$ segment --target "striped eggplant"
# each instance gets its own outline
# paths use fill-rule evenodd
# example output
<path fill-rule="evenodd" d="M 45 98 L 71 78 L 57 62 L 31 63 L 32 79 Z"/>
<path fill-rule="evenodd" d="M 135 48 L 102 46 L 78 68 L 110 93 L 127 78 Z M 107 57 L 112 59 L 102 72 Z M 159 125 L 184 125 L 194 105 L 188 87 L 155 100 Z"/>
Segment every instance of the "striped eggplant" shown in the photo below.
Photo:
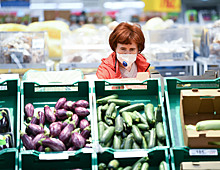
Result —
<path fill-rule="evenodd" d="M 45 148 L 41 145 L 40 145 L 37 150 L 37 151 L 42 152 L 46 151 L 45 150 Z"/>
<path fill-rule="evenodd" d="M 63 121 L 62 125 L 62 129 L 64 129 L 71 121 L 71 117 L 69 117 L 69 118 Z"/>
<path fill-rule="evenodd" d="M 51 123 L 56 121 L 56 117 L 54 113 L 48 105 L 45 105 L 44 107 L 44 111 L 46 119 L 50 122 L 51 122 Z"/>
<path fill-rule="evenodd" d="M 59 136 L 59 138 L 62 142 L 66 144 L 71 136 L 71 132 L 76 128 L 75 126 L 75 122 L 73 121 L 71 121 L 61 132 Z"/>
<path fill-rule="evenodd" d="M 85 100 L 79 100 L 75 102 L 75 107 L 81 107 L 88 108 L 89 106 L 89 102 Z"/>
<path fill-rule="evenodd" d="M 63 108 L 63 107 L 67 100 L 65 97 L 60 98 L 56 103 L 55 106 L 56 111 L 57 110 Z"/>
<path fill-rule="evenodd" d="M 83 117 L 85 117 L 89 115 L 90 113 L 88 109 L 83 107 L 77 107 L 75 108 L 75 112 L 78 116 Z"/>
<path fill-rule="evenodd" d="M 51 123 L 49 127 L 50 131 L 50 133 L 51 137 L 55 137 L 59 136 L 60 132 L 61 134 L 62 126 L 62 122 L 58 121 L 60 122 L 55 122 Z"/>
<path fill-rule="evenodd" d="M 75 133 L 72 133 L 71 137 L 73 146 L 77 148 L 78 149 L 83 148 L 86 144 L 86 140 L 82 135 L 77 132 L 73 132 Z"/>
<path fill-rule="evenodd" d="M 32 124 L 39 124 L 39 117 L 38 113 L 34 113 L 34 114 L 30 122 Z"/>
<path fill-rule="evenodd" d="M 33 116 L 34 114 L 34 107 L 31 103 L 27 103 L 29 104 L 26 104 L 24 110 L 27 122 L 29 122 Z"/>
<path fill-rule="evenodd" d="M 75 102 L 71 101 L 66 101 L 64 104 L 63 108 L 70 111 L 73 111 L 75 107 Z"/>
<path fill-rule="evenodd" d="M 38 134 L 43 133 L 44 133 L 44 129 L 39 125 L 34 124 L 30 124 L 24 123 L 26 125 L 26 129 L 27 128 L 29 133 L 35 136 Z"/>
<path fill-rule="evenodd" d="M 36 149 L 37 148 L 41 145 L 37 142 L 39 141 L 43 138 L 47 138 L 46 137 L 43 133 L 36 135 L 34 139 L 33 138 L 33 143 Z"/>
<path fill-rule="evenodd" d="M 82 119 L 79 124 L 80 129 L 81 131 L 85 128 L 91 124 L 87 121 L 89 120 L 83 119 Z"/>
<path fill-rule="evenodd" d="M 44 138 L 40 140 L 39 143 L 45 147 L 49 147 L 50 148 L 54 151 L 65 151 L 66 149 L 66 148 L 63 142 L 56 138 Z"/>
<path fill-rule="evenodd" d="M 72 121 L 75 121 L 75 126 L 78 126 L 79 120 L 79 118 L 77 114 L 73 114 L 72 117 Z"/>
<path fill-rule="evenodd" d="M 56 109 L 55 115 L 59 120 L 63 120 L 67 119 L 67 118 L 72 116 L 73 114 L 73 112 L 71 111 L 69 111 L 65 109 L 58 109 L 57 111 Z"/>
<path fill-rule="evenodd" d="M 38 111 L 39 121 L 39 125 L 42 127 L 44 127 L 45 121 L 45 116 L 44 112 L 40 111 Z"/>
<path fill-rule="evenodd" d="M 86 139 L 88 139 L 91 133 L 91 126 L 88 126 L 82 130 L 80 134 Z"/>
<path fill-rule="evenodd" d="M 23 143 L 23 145 L 26 149 L 27 150 L 34 150 L 35 148 L 32 138 L 25 133 L 21 132 L 20 131 L 20 136 Z"/>

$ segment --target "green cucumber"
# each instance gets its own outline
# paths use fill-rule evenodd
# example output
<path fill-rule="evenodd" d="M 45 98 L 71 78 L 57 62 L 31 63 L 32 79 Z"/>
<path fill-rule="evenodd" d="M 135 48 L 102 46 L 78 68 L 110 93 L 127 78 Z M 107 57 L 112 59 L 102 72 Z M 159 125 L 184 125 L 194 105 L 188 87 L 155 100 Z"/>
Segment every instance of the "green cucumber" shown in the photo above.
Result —
<path fill-rule="evenodd" d="M 111 169 L 115 170 L 116 169 L 119 167 L 119 163 L 118 160 L 114 159 L 110 161 L 108 165 L 108 168 Z"/>
<path fill-rule="evenodd" d="M 109 126 L 104 122 L 103 121 L 105 129 L 107 129 Z"/>
<path fill-rule="evenodd" d="M 117 109 L 116 106 L 113 112 L 112 111 L 111 119 L 115 119 L 117 115 Z"/>
<path fill-rule="evenodd" d="M 138 144 L 142 144 L 142 141 L 143 137 L 140 130 L 139 129 L 136 125 L 132 125 L 132 132 L 134 135 L 134 139 Z"/>
<path fill-rule="evenodd" d="M 142 163 L 140 162 L 136 163 L 132 168 L 132 170 L 140 170 L 142 166 Z"/>
<path fill-rule="evenodd" d="M 158 104 L 155 114 L 156 123 L 157 122 L 162 122 L 162 108 L 160 104 Z"/>
<path fill-rule="evenodd" d="M 134 113 L 139 117 L 141 122 L 148 125 L 149 126 L 147 121 L 145 117 L 140 113 L 136 111 L 132 112 Z"/>
<path fill-rule="evenodd" d="M 109 118 L 106 116 L 104 118 L 106 124 L 110 126 L 113 125 L 113 120 Z"/>
<path fill-rule="evenodd" d="M 117 99 L 109 99 L 108 102 L 108 104 L 113 103 L 117 104 L 116 105 L 121 107 L 130 105 L 131 103 L 131 102 L 127 100 Z"/>
<path fill-rule="evenodd" d="M 105 130 L 104 122 L 100 121 L 98 124 L 98 138 L 100 139 L 103 134 Z"/>
<path fill-rule="evenodd" d="M 147 157 L 143 157 L 139 159 L 133 164 L 132 169 L 136 168 L 136 167 L 140 167 L 138 165 L 141 165 L 149 160 L 149 158 Z M 140 169 L 142 167 L 138 168 Z"/>
<path fill-rule="evenodd" d="M 144 162 L 142 165 L 140 170 L 148 170 L 149 169 L 149 165 L 148 162 Z"/>
<path fill-rule="evenodd" d="M 117 94 L 113 94 L 99 99 L 95 102 L 97 103 L 100 104 L 102 104 L 102 105 L 107 103 L 109 99 L 117 99 L 118 97 L 118 95 Z"/>
<path fill-rule="evenodd" d="M 167 165 L 165 161 L 161 161 L 159 165 L 159 170 L 167 170 Z"/>
<path fill-rule="evenodd" d="M 100 106 L 102 105 L 98 106 L 97 111 L 97 118 L 98 122 L 101 121 L 102 121 L 102 111 L 101 110 L 102 106 Z"/>
<path fill-rule="evenodd" d="M 110 103 L 106 111 L 106 116 L 107 118 L 111 118 L 112 114 L 115 109 L 116 105 L 115 103 Z"/>
<path fill-rule="evenodd" d="M 99 163 L 98 166 L 98 170 L 105 170 L 107 166 L 106 165 L 105 163 Z"/>
<path fill-rule="evenodd" d="M 126 137 L 122 139 L 121 149 L 124 149 L 125 142 L 127 137 Z"/>
<path fill-rule="evenodd" d="M 132 167 L 131 166 L 127 166 L 122 170 L 132 170 Z"/>
<path fill-rule="evenodd" d="M 144 136 L 147 143 L 149 143 L 150 137 L 150 133 L 151 132 L 148 131 L 144 132 Z"/>
<path fill-rule="evenodd" d="M 150 125 L 154 125 L 156 121 L 155 119 L 154 108 L 153 104 L 152 103 L 148 103 L 145 107 L 144 109 L 147 121 Z"/>
<path fill-rule="evenodd" d="M 108 108 L 108 104 L 104 104 L 106 105 L 102 105 L 101 110 L 102 112 L 106 112 L 106 111 Z"/>
<path fill-rule="evenodd" d="M 116 149 L 120 149 L 121 148 L 122 140 L 121 136 L 117 135 L 114 135 L 113 144 L 113 148 Z"/>
<path fill-rule="evenodd" d="M 140 117 L 136 114 L 133 112 L 126 112 L 126 113 L 131 115 L 129 116 L 131 116 L 133 121 L 136 122 L 140 122 Z"/>
<path fill-rule="evenodd" d="M 107 143 L 108 144 L 106 144 L 102 147 L 112 147 L 113 139 L 112 137 Z"/>
<path fill-rule="evenodd" d="M 133 139 L 134 141 L 134 136 L 131 132 L 127 137 L 124 144 L 124 149 L 132 149 Z"/>
<path fill-rule="evenodd" d="M 196 130 L 198 131 L 209 130 L 220 130 L 220 120 L 203 120 L 205 121 L 201 121 L 197 122 L 196 126 Z"/>
<path fill-rule="evenodd" d="M 141 148 L 146 149 L 148 149 L 148 145 L 146 140 L 144 136 L 143 135 Z"/>
<path fill-rule="evenodd" d="M 119 115 L 118 115 L 115 120 L 115 133 L 117 134 L 121 134 L 122 133 L 124 128 L 123 127 L 123 118 Z"/>
<path fill-rule="evenodd" d="M 131 127 L 133 123 L 133 121 L 130 115 L 125 112 L 122 112 L 122 116 L 124 120 L 128 127 Z"/>
<path fill-rule="evenodd" d="M 116 170 L 124 170 L 124 168 L 122 167 L 120 167 Z"/>
<path fill-rule="evenodd" d="M 156 146 L 156 128 L 152 128 L 150 131 L 150 136 L 148 146 L 148 148 L 152 148 Z"/>
<path fill-rule="evenodd" d="M 159 140 L 162 141 L 166 139 L 166 135 L 164 130 L 163 123 L 162 122 L 158 122 L 156 125 L 156 135 Z"/>
<path fill-rule="evenodd" d="M 144 131 L 149 130 L 149 125 L 148 124 L 140 123 L 138 124 L 137 125 L 137 126 L 140 130 Z"/>
<path fill-rule="evenodd" d="M 101 143 L 107 144 L 109 140 L 113 137 L 115 128 L 114 126 L 109 126 L 104 132 L 102 136 L 101 137 Z"/>
<path fill-rule="evenodd" d="M 132 149 L 140 149 L 140 147 L 134 140 L 132 147 Z"/>
<path fill-rule="evenodd" d="M 157 142 L 157 146 L 165 146 L 165 145 L 164 141 L 161 141 L 157 139 L 156 144 Z"/>
<path fill-rule="evenodd" d="M 119 113 L 126 112 L 130 112 L 144 110 L 144 105 L 145 107 L 144 103 L 136 103 L 138 104 L 133 104 L 122 108 L 122 109 L 119 110 Z"/>

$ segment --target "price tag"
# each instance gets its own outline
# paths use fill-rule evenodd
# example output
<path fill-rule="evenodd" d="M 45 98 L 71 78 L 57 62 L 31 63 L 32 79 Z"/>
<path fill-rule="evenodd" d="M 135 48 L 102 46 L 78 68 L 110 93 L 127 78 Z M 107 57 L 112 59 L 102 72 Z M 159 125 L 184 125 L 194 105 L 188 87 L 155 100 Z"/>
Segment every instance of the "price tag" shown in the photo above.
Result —
<path fill-rule="evenodd" d="M 40 49 L 44 48 L 44 39 L 40 38 L 42 39 L 32 39 L 32 48 L 36 48 L 35 49 L 37 48 Z"/>
<path fill-rule="evenodd" d="M 39 159 L 42 160 L 64 160 L 69 159 L 69 155 L 64 153 L 57 153 L 53 154 L 50 153 L 46 154 L 39 154 Z"/>
<path fill-rule="evenodd" d="M 120 152 L 114 152 L 114 158 L 126 158 L 141 157 L 147 157 L 148 155 L 149 154 L 145 151 L 138 151 L 126 152 L 122 152 L 118 151 Z"/>
<path fill-rule="evenodd" d="M 189 155 L 192 156 L 218 156 L 218 152 L 217 149 L 190 149 L 189 151 Z"/>

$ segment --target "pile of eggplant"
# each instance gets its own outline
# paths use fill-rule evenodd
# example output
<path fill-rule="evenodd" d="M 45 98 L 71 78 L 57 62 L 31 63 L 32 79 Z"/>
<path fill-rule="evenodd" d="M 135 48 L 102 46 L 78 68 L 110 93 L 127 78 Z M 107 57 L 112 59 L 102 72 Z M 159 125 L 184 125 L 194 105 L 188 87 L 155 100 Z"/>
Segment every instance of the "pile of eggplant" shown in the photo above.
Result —
<path fill-rule="evenodd" d="M 131 101 L 119 99 L 119 96 L 116 94 L 112 94 L 96 100 L 97 106 L 98 132 L 100 144 L 103 147 L 111 147 L 114 149 L 148 149 L 152 148 L 156 146 L 166 146 L 166 135 L 164 129 L 162 115 L 162 109 L 160 103 L 155 109 L 152 103 L 143 104 L 145 103 L 139 103 L 131 104 Z"/>
<path fill-rule="evenodd" d="M 91 126 L 87 118 L 90 113 L 88 109 L 89 105 L 88 101 L 84 100 L 72 101 L 68 101 L 64 96 L 58 100 L 53 108 L 47 105 L 40 111 L 35 111 L 34 105 L 30 103 L 26 104 L 24 109 L 25 115 L 24 119 L 27 121 L 23 123 L 27 126 L 25 132 L 20 132 L 21 139 L 26 150 L 36 150 L 40 152 L 61 151 L 72 151 L 77 150 L 84 147 L 90 147 L 91 141 Z"/>
<path fill-rule="evenodd" d="M 148 170 L 150 167 L 151 166 L 149 162 L 149 158 L 147 157 L 141 157 L 143 158 L 139 158 L 136 162 L 131 165 L 125 166 L 123 167 L 117 159 L 114 159 L 109 162 L 107 163 L 109 164 L 102 163 L 104 162 L 100 163 L 99 162 L 98 169 L 99 170 Z M 165 170 L 167 169 L 167 165 L 165 161 L 161 161 L 159 165 L 159 170 Z"/>
<path fill-rule="evenodd" d="M 10 121 L 9 110 L 5 108 L 0 108 L 0 150 L 7 148 L 9 148 L 13 147 L 13 135 L 11 131 L 11 126 Z"/>

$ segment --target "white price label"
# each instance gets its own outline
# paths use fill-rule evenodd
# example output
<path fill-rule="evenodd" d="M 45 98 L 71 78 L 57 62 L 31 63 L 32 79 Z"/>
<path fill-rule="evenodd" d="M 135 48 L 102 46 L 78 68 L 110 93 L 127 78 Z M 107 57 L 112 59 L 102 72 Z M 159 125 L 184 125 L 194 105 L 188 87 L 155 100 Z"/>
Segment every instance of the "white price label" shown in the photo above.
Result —
<path fill-rule="evenodd" d="M 32 48 L 35 48 L 40 49 L 44 48 L 44 39 L 40 38 L 42 39 L 32 39 Z"/>
<path fill-rule="evenodd" d="M 190 149 L 189 151 L 189 155 L 192 156 L 218 156 L 218 152 L 217 149 Z"/>
<path fill-rule="evenodd" d="M 114 152 L 114 158 L 126 158 L 141 157 L 147 157 L 148 155 L 149 154 L 145 151 L 136 151 L 126 152 L 122 152 L 118 151 L 120 152 Z"/>
<path fill-rule="evenodd" d="M 53 154 L 50 153 L 46 154 L 39 154 L 39 159 L 42 160 L 64 160 L 69 159 L 69 155 L 64 153 L 59 153 Z"/>

